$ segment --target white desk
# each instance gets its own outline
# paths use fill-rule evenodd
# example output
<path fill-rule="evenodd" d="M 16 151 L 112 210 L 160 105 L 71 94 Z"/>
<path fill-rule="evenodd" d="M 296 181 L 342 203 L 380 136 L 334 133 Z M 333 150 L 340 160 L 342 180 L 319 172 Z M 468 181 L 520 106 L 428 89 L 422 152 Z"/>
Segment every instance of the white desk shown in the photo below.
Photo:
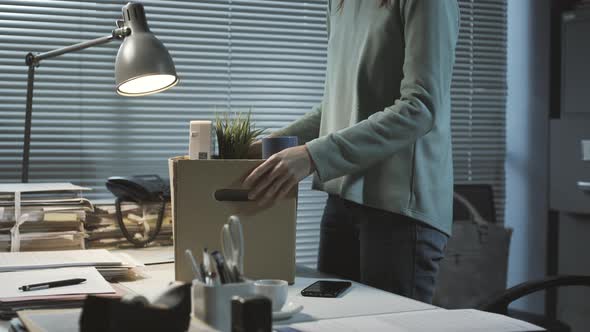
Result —
<path fill-rule="evenodd" d="M 350 317 L 403 312 L 427 310 L 437 309 L 437 307 L 386 292 L 354 282 L 351 288 L 338 298 L 321 298 L 305 297 L 301 296 L 300 291 L 305 287 L 317 280 L 317 278 L 311 278 L 297 277 L 294 285 L 289 288 L 289 300 L 304 306 L 303 311 L 289 320 L 275 322 L 283 325 L 298 322 L 311 321 L 325 319 Z"/>
<path fill-rule="evenodd" d="M 351 288 L 340 297 L 336 299 L 304 297 L 299 294 L 302 289 L 314 282 L 318 278 L 298 277 L 293 285 L 289 287 L 289 300 L 304 306 L 303 311 L 288 320 L 278 321 L 281 325 L 285 324 L 324 319 L 371 315 L 437 309 L 437 307 L 386 292 L 354 282 Z M 137 281 L 120 283 L 135 293 L 142 294 L 151 301 L 161 293 L 169 283 L 174 280 L 173 264 L 164 264 L 145 267 L 152 277 Z"/>
<path fill-rule="evenodd" d="M 318 278 L 314 278 L 309 270 L 300 270 L 294 285 L 290 286 L 289 293 L 289 300 L 304 305 L 303 311 L 290 319 L 276 322 L 281 325 L 285 324 L 323 319 L 359 316 L 381 314 L 436 309 L 436 307 L 356 283 L 339 298 L 334 299 L 302 297 L 299 292 Z M 174 279 L 174 266 L 171 262 L 167 264 L 150 265 L 143 268 L 147 278 L 129 282 L 120 283 L 133 292 L 144 296 L 151 301 L 161 294 Z M 161 249 L 135 250 L 124 250 L 141 262 L 152 262 L 154 258 L 165 260 L 172 257 L 172 251 L 170 247 Z M 6 332 L 9 326 L 8 322 L 0 321 L 0 332 Z"/>
<path fill-rule="evenodd" d="M 278 322 L 285 324 L 322 319 L 337 318 L 370 315 L 437 309 L 437 307 L 376 289 L 362 284 L 356 283 L 340 297 L 335 299 L 303 297 L 299 294 L 301 290 L 319 278 L 326 279 L 322 274 L 310 269 L 298 268 L 295 284 L 289 287 L 289 300 L 304 305 L 303 311 L 290 319 Z M 129 282 L 120 283 L 135 293 L 141 294 L 151 301 L 163 291 L 169 283 L 174 280 L 174 273 L 173 264 L 162 264 L 146 266 L 146 271 L 152 278 Z M 154 257 L 172 257 L 172 249 L 152 250 L 152 255 L 146 255 L 146 251 L 139 250 L 126 250 L 125 252 L 142 262 L 148 262 Z M 167 255 L 166 250 L 170 250 Z"/>
<path fill-rule="evenodd" d="M 302 322 L 319 321 L 340 318 L 362 317 L 391 314 L 406 312 L 417 312 L 444 310 L 431 305 L 426 304 L 360 284 L 356 283 L 340 297 L 335 299 L 302 297 L 299 291 L 318 279 L 318 275 L 307 269 L 298 269 L 297 277 L 294 285 L 290 286 L 289 293 L 289 300 L 305 306 L 303 311 L 288 320 L 276 321 L 276 326 Z M 147 278 L 130 282 L 122 282 L 121 284 L 133 292 L 145 296 L 148 300 L 152 301 L 166 289 L 167 285 L 174 280 L 174 267 L 172 263 L 146 266 L 144 270 Z M 139 260 L 148 261 L 154 258 L 142 251 L 135 254 L 131 251 L 126 251 Z M 197 322 L 193 322 L 190 332 L 211 331 Z M 0 321 L 0 332 L 8 331 L 8 322 Z M 158 257 L 171 257 L 163 251 L 155 251 L 154 255 Z"/>

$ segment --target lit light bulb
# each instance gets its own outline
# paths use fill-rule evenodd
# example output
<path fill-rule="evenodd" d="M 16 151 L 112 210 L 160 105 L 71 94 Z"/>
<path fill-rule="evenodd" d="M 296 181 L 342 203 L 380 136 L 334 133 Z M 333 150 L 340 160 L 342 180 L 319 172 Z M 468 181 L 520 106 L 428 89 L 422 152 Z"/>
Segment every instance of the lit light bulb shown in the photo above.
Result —
<path fill-rule="evenodd" d="M 142 96 L 156 93 L 167 89 L 177 84 L 178 80 L 176 76 L 167 74 L 157 74 L 153 75 L 147 75 L 138 77 L 127 81 L 123 83 L 118 87 L 117 92 L 118 94 L 126 96 Z"/>

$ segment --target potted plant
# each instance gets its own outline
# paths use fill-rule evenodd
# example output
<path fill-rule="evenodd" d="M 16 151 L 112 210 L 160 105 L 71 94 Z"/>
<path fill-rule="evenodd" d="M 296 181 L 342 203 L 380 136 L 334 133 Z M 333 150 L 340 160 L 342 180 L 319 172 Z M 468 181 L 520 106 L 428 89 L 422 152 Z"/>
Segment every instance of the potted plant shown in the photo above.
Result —
<path fill-rule="evenodd" d="M 264 133 L 264 129 L 256 129 L 251 121 L 251 110 L 245 115 L 240 112 L 235 113 L 232 117 L 228 111 L 222 115 L 216 113 L 215 126 L 215 130 L 218 148 L 218 159 L 248 159 L 248 153 L 250 146 L 260 135 Z"/>

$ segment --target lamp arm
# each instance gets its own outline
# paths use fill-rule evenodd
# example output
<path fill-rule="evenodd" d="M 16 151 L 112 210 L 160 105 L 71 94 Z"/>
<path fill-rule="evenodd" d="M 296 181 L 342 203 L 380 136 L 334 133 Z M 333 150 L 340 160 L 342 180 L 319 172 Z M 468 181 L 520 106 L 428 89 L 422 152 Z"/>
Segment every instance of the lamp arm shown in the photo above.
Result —
<path fill-rule="evenodd" d="M 69 46 L 58 49 L 35 55 L 31 53 L 27 54 L 26 59 L 26 64 L 29 66 L 33 65 L 38 66 L 40 61 L 58 56 L 67 53 L 69 53 L 85 49 L 90 47 L 107 43 L 115 39 L 122 39 L 131 34 L 131 29 L 128 27 L 121 27 L 113 30 L 111 35 L 106 36 L 83 42 L 79 43 Z"/>
<path fill-rule="evenodd" d="M 131 34 L 131 28 L 124 26 L 118 21 L 117 24 L 118 28 L 114 29 L 110 35 L 79 43 L 73 45 L 58 49 L 39 54 L 28 53 L 25 58 L 25 62 L 28 68 L 26 104 L 25 123 L 24 134 L 23 155 L 21 173 L 21 181 L 24 183 L 28 182 L 30 145 L 33 91 L 34 83 L 35 67 L 39 66 L 40 61 L 67 53 L 73 52 L 85 49 L 90 47 L 107 43 L 115 39 L 123 39 Z"/>

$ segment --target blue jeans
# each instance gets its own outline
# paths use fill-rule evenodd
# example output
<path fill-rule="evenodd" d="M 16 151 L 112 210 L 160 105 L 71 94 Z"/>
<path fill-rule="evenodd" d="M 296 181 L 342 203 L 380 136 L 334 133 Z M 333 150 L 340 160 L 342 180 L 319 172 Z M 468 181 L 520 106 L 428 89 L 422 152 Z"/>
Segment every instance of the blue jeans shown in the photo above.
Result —
<path fill-rule="evenodd" d="M 364 206 L 331 195 L 327 202 L 321 224 L 318 270 L 362 283 L 377 288 L 428 303 L 431 303 L 435 287 L 439 263 L 443 257 L 443 253 L 448 239 L 447 235 L 410 217 Z"/>

